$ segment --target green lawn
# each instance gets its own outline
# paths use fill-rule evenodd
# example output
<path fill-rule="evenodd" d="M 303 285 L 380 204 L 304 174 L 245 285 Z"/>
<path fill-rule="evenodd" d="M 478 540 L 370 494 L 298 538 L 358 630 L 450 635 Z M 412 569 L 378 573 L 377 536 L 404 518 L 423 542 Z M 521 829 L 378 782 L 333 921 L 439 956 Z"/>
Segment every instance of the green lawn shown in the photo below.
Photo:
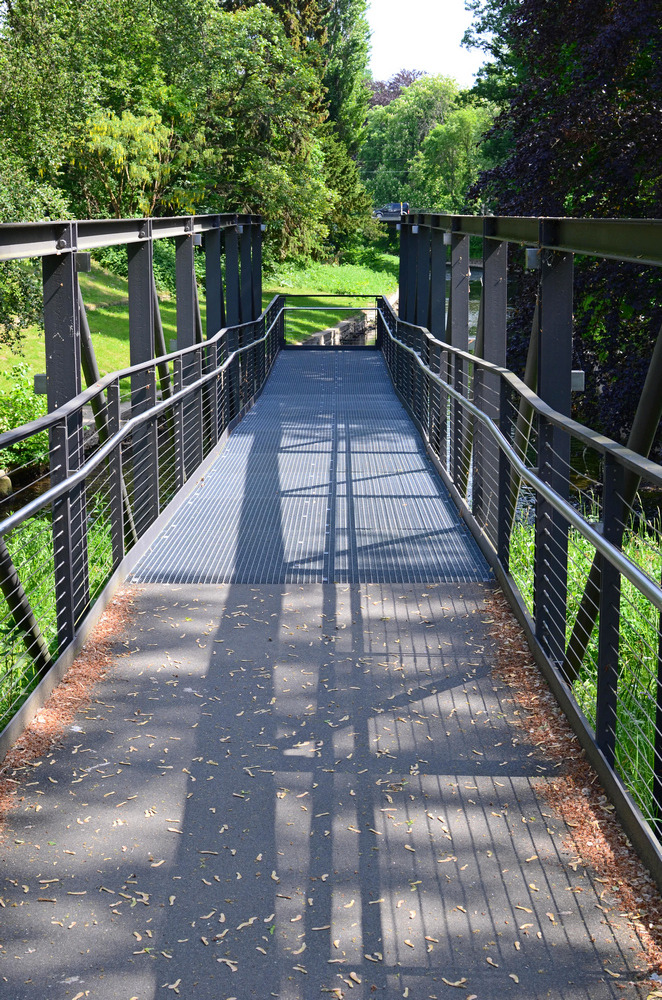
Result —
<path fill-rule="evenodd" d="M 289 312 L 286 317 L 286 338 L 289 343 L 298 343 L 316 332 L 335 325 L 357 313 L 333 311 L 332 305 L 365 307 L 374 305 L 374 296 L 379 295 L 389 295 L 398 288 L 398 261 L 395 255 L 380 254 L 375 256 L 378 267 L 356 264 L 325 264 L 313 263 L 304 268 L 298 268 L 292 265 L 284 265 L 272 279 L 267 281 L 263 298 L 265 304 L 276 294 L 304 296 L 288 299 L 287 306 L 325 306 L 330 307 L 320 312 Z M 362 297 L 333 301 L 319 296 L 326 294 L 351 294 Z"/>
<path fill-rule="evenodd" d="M 284 264 L 277 274 L 265 280 L 263 303 L 268 303 L 275 294 L 299 293 L 306 296 L 302 299 L 293 299 L 287 304 L 306 305 L 329 305 L 329 301 L 317 296 L 326 293 L 355 293 L 363 297 L 338 301 L 343 305 L 360 306 L 375 304 L 363 296 L 392 293 L 397 287 L 397 258 L 384 254 L 378 270 L 364 265 L 312 264 L 304 269 Z M 127 280 L 110 273 L 93 260 L 91 273 L 79 276 L 100 373 L 105 374 L 129 366 L 128 288 Z M 45 372 L 44 331 L 35 325 L 24 332 L 19 352 L 0 347 L 0 387 L 8 385 L 7 371 L 18 362 L 24 361 L 33 374 Z M 352 314 L 334 312 L 332 308 L 318 313 L 289 313 L 287 319 L 287 336 L 289 342 L 299 342 L 316 331 L 334 325 Z M 176 302 L 174 296 L 162 296 L 160 306 L 167 349 L 176 336 Z M 203 329 L 205 324 L 204 294 L 200 294 Z"/>
<path fill-rule="evenodd" d="M 127 281 L 102 269 L 99 265 L 93 262 L 91 273 L 79 276 L 99 370 L 102 375 L 129 366 L 130 360 L 129 336 L 128 295 Z M 0 348 L 0 382 L 6 379 L 6 370 L 18 362 L 24 361 L 33 373 L 45 372 L 45 352 L 43 329 L 33 326 L 24 331 L 20 351 L 13 351 L 6 348 Z M 161 297 L 160 308 L 167 348 L 169 340 L 176 338 L 176 303 L 174 297 L 167 298 Z M 204 303 L 201 304 L 204 328 Z"/>

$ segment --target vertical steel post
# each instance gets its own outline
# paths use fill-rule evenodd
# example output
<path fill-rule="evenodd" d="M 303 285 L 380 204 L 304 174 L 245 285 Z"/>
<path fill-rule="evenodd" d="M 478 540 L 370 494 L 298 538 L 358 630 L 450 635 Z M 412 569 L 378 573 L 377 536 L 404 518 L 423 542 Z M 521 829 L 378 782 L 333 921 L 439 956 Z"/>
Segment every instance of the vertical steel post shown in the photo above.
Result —
<path fill-rule="evenodd" d="M 511 496 L 510 483 L 511 472 L 510 463 L 503 452 L 499 447 L 498 452 L 498 485 L 496 531 L 496 544 L 497 556 L 505 571 L 509 572 L 511 527 L 510 508 L 510 500 Z M 500 379 L 499 392 L 499 427 L 504 435 L 510 440 L 510 415 L 508 386 L 504 379 Z"/>
<path fill-rule="evenodd" d="M 469 267 L 469 237 L 454 233 L 452 234 L 451 251 L 451 273 L 449 306 L 450 322 L 450 345 L 468 352 Z M 454 400 L 451 404 L 451 467 L 453 480 L 463 494 L 469 470 L 462 468 L 465 441 L 468 431 L 468 420 L 460 404 Z M 465 395 L 467 394 L 468 365 L 466 361 L 455 357 L 453 361 L 453 387 Z"/>
<path fill-rule="evenodd" d="M 206 306 L 206 329 L 207 343 L 205 349 L 205 372 L 215 370 L 219 362 L 218 342 L 213 339 L 222 327 L 223 297 L 221 267 L 221 236 L 219 227 L 206 232 L 204 238 L 206 282 L 205 296 Z M 217 443 L 219 436 L 219 401 L 218 384 L 219 378 L 208 383 L 204 392 L 204 406 L 208 420 L 211 447 Z"/>
<path fill-rule="evenodd" d="M 417 284 L 418 233 L 418 227 L 410 224 L 409 227 L 410 231 L 407 246 L 407 275 L 406 282 L 407 296 L 405 306 L 405 321 L 409 323 L 414 323 L 415 319 Z"/>
<path fill-rule="evenodd" d="M 177 492 L 181 489 L 185 481 L 184 438 L 184 408 L 183 401 L 178 401 L 175 405 L 174 417 L 175 431 L 175 447 L 174 452 L 175 474 L 175 485 Z M 179 393 L 183 387 L 183 362 L 181 356 L 173 358 L 173 372 L 174 394 Z"/>
<path fill-rule="evenodd" d="M 507 243 L 488 239 L 490 220 L 486 219 L 484 223 L 483 254 L 483 307 L 478 321 L 483 325 L 476 342 L 482 341 L 484 360 L 505 368 L 506 359 L 507 301 Z M 489 537 L 496 546 L 498 530 L 496 525 L 499 485 L 498 478 L 499 450 L 490 434 L 486 434 L 478 423 L 474 438 L 474 512 L 480 523 L 486 528 Z M 474 400 L 486 415 L 497 421 L 500 413 L 500 377 L 488 371 L 482 371 L 478 383 L 480 399 L 474 394 Z"/>
<path fill-rule="evenodd" d="M 113 560 L 113 566 L 115 570 L 122 560 L 125 552 L 124 541 L 125 534 L 124 521 L 124 501 L 123 497 L 124 485 L 122 463 L 122 445 L 120 444 L 113 451 L 109 460 L 109 503 Z M 120 430 L 120 390 L 119 379 L 111 383 L 107 389 L 108 408 L 107 413 L 107 429 L 110 438 Z M 129 507 L 127 498 L 126 508 L 129 513 Z"/>
<path fill-rule="evenodd" d="M 430 260 L 430 310 L 429 329 L 435 339 L 443 341 L 445 337 L 445 304 L 446 282 L 446 247 L 444 243 L 444 232 L 438 229 L 433 229 L 431 233 Z"/>
<path fill-rule="evenodd" d="M 414 323 L 419 326 L 427 329 L 429 324 L 430 308 L 430 283 L 431 279 L 430 268 L 431 230 L 429 226 L 421 223 L 419 227 L 417 247 L 417 285 Z M 423 426 L 427 426 L 427 418 L 426 414 L 428 395 L 427 377 L 412 358 L 412 366 L 414 382 L 413 409 Z M 417 331 L 414 346 L 422 360 L 426 362 L 426 341 L 422 334 Z"/>
<path fill-rule="evenodd" d="M 229 326 L 234 326 L 240 323 L 239 265 L 239 252 L 238 233 L 235 225 L 225 229 L 225 270 L 226 292 L 226 321 Z"/>
<path fill-rule="evenodd" d="M 398 305 L 398 314 L 401 319 L 406 319 L 407 285 L 410 232 L 410 226 L 402 222 L 399 226 L 400 239 L 399 254 L 399 282 Z"/>
<path fill-rule="evenodd" d="M 206 316 L 206 336 L 208 340 L 215 336 L 223 326 L 222 308 L 223 302 L 221 267 L 221 239 L 220 228 L 215 228 L 204 233 L 206 289 L 205 290 Z"/>
<path fill-rule="evenodd" d="M 253 303 L 252 318 L 256 319 L 262 314 L 262 228 L 261 219 L 259 216 L 253 226 L 252 249 L 252 277 Z"/>
<path fill-rule="evenodd" d="M 81 363 L 80 320 L 75 252 L 77 241 L 76 223 L 68 223 L 63 226 L 58 246 L 62 252 L 42 258 L 45 344 L 48 410 L 56 410 L 81 392 Z M 80 485 L 53 504 L 53 523 L 55 586 L 59 653 L 73 640 L 77 623 L 89 606 L 89 584 L 86 499 L 85 485 Z M 82 414 L 80 410 L 55 427 L 50 436 L 50 453 L 51 481 L 53 485 L 61 482 L 81 465 L 84 459 Z"/>
<path fill-rule="evenodd" d="M 130 363 L 134 367 L 155 358 L 155 344 L 153 298 L 153 246 L 151 236 L 151 220 L 143 222 L 145 239 L 140 242 L 127 244 L 129 307 Z M 138 535 L 142 535 L 159 514 L 159 478 L 157 428 L 155 420 L 140 427 L 132 434 L 133 496 L 134 519 Z M 149 409 L 155 401 L 155 369 L 145 369 L 131 374 L 131 417 L 137 416 Z"/>
<path fill-rule="evenodd" d="M 385 342 L 383 324 L 381 313 L 381 311 L 384 307 L 384 300 L 382 296 L 377 296 L 375 299 L 376 312 L 375 317 L 376 339 L 375 344 L 377 350 L 384 352 L 384 346 Z"/>
<path fill-rule="evenodd" d="M 237 338 L 236 331 L 231 328 L 238 326 L 241 321 L 240 310 L 240 285 L 238 232 L 236 227 L 230 227 L 225 231 L 226 291 L 226 303 L 228 331 L 226 341 L 226 348 L 228 356 L 237 348 Z M 228 422 L 235 416 L 239 409 L 239 374 L 238 359 L 235 359 L 231 364 L 226 376 L 228 416 Z"/>
<path fill-rule="evenodd" d="M 422 224 L 418 226 L 417 247 L 417 281 L 414 324 L 427 328 L 429 316 L 430 274 L 430 228 Z"/>
<path fill-rule="evenodd" d="M 195 334 L 196 321 L 195 316 L 195 297 L 194 284 L 195 280 L 194 265 L 194 243 L 192 229 L 192 219 L 187 219 L 188 232 L 184 235 L 175 238 L 176 250 L 176 312 L 177 334 L 177 349 L 181 350 L 194 345 L 196 341 Z"/>
<path fill-rule="evenodd" d="M 542 249 L 539 283 L 538 395 L 553 408 L 565 415 L 570 416 L 571 392 L 573 294 L 573 254 Z M 534 583 L 534 607 L 537 637 L 553 661 L 562 662 L 565 652 L 567 593 L 568 524 L 560 515 L 538 496 L 537 502 Z M 569 496 L 570 436 L 540 417 L 539 423 L 538 460 L 540 477 L 566 500 Z M 553 241 L 553 233 L 542 230 L 539 242 L 549 244 Z"/>
<path fill-rule="evenodd" d="M 180 350 L 196 345 L 196 316 L 197 310 L 194 261 L 193 219 L 187 219 L 188 233 L 176 238 L 176 288 L 177 310 L 177 346 Z M 202 460 L 202 405 L 201 394 L 197 393 L 195 399 L 188 399 L 184 406 L 184 431 L 185 475 L 187 479 Z M 183 358 L 183 378 L 185 386 L 195 381 L 199 370 L 198 355 L 191 352 Z"/>
<path fill-rule="evenodd" d="M 430 247 L 430 304 L 429 329 L 433 337 L 439 341 L 446 341 L 446 332 L 445 308 L 446 304 L 446 262 L 447 254 L 443 231 L 434 227 L 431 232 Z M 445 407 L 445 396 L 436 384 L 430 382 L 430 406 L 429 429 L 430 442 L 437 455 L 441 456 L 441 445 L 446 418 Z M 429 351 L 429 363 L 434 371 L 442 376 L 442 349 L 435 345 L 431 345 Z"/>
<path fill-rule="evenodd" d="M 241 323 L 249 322 L 253 317 L 253 294 L 252 281 L 253 277 L 252 264 L 252 226 L 248 218 L 240 228 L 240 305 Z"/>
<path fill-rule="evenodd" d="M 621 591 L 620 572 L 608 561 L 601 557 L 601 579 L 600 586 L 596 718 L 596 742 L 612 767 L 615 759 L 620 630 L 620 601 Z M 604 538 L 617 547 L 621 547 L 623 531 L 623 499 L 624 469 L 608 452 L 604 457 L 602 513 Z"/>

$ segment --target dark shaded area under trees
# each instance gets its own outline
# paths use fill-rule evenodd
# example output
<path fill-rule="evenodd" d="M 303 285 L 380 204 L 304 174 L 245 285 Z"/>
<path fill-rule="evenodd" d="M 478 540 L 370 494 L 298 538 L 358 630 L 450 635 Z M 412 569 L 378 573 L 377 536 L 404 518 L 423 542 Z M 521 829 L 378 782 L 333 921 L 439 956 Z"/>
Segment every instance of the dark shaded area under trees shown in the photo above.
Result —
<path fill-rule="evenodd" d="M 474 190 L 494 214 L 642 218 L 662 217 L 662 146 L 659 131 L 662 109 L 662 10 L 657 0 L 470 0 L 475 19 L 466 41 L 480 45 L 494 60 L 481 74 L 474 91 L 481 96 L 498 101 L 502 109 L 486 141 L 498 163 L 484 172 Z M 662 317 L 662 281 L 656 269 L 586 259 L 577 261 L 575 286 L 576 362 L 587 371 L 587 392 L 575 398 L 576 415 L 620 440 L 627 436 Z M 526 292 L 529 305 L 516 314 L 509 363 L 522 368 L 531 325 L 535 277 L 523 273 L 519 257 L 513 268 L 513 280 Z"/>

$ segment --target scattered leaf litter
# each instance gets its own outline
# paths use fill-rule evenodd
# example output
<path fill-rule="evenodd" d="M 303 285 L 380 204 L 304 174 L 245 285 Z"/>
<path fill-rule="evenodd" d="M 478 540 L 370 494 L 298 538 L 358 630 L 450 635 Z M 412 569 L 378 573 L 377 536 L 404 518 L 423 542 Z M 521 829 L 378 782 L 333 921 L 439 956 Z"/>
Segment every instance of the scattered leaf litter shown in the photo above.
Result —
<path fill-rule="evenodd" d="M 495 627 L 491 634 L 496 641 L 496 665 L 493 669 L 494 676 L 510 688 L 518 709 L 527 713 L 512 720 L 522 732 L 524 738 L 557 764 L 556 776 L 535 782 L 536 789 L 543 799 L 559 813 L 572 832 L 564 841 L 565 846 L 577 852 L 571 867 L 584 866 L 592 870 L 599 880 L 604 879 L 618 903 L 620 917 L 628 921 L 637 937 L 650 971 L 662 972 L 662 900 L 655 884 L 627 839 L 599 782 L 598 776 L 587 761 L 575 735 L 534 661 L 524 635 L 501 591 L 496 591 L 487 598 L 487 611 L 495 619 Z"/>

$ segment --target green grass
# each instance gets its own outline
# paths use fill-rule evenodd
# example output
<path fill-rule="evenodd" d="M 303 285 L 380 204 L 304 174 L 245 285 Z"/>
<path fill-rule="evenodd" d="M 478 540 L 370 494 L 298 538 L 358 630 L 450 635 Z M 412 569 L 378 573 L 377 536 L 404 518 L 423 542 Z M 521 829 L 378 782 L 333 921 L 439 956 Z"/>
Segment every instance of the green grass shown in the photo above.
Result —
<path fill-rule="evenodd" d="M 296 305 L 328 305 L 328 300 L 316 298 L 321 293 L 354 293 L 361 296 L 392 293 L 397 287 L 397 256 L 377 252 L 370 257 L 370 264 L 327 264 L 315 263 L 305 267 L 283 264 L 274 275 L 265 276 L 263 298 L 265 306 L 276 294 L 305 293 L 306 299 L 296 301 Z M 128 298 L 128 281 L 109 272 L 93 260 L 91 273 L 81 273 L 79 277 L 100 374 L 104 375 L 130 365 Z M 18 351 L 0 347 L 0 385 L 9 385 L 5 372 L 18 361 L 25 361 L 32 374 L 43 373 L 45 369 L 45 350 L 43 330 L 36 325 L 25 330 Z M 288 340 L 298 342 L 318 330 L 335 325 L 352 314 L 335 312 L 330 309 L 321 313 L 288 314 L 287 322 Z M 176 336 L 176 300 L 174 296 L 160 296 L 160 308 L 167 350 Z M 360 306 L 366 304 L 363 299 L 351 299 L 341 304 Z M 203 329 L 205 325 L 204 293 L 200 294 Z"/>
<path fill-rule="evenodd" d="M 329 264 L 313 263 L 305 267 L 284 264 L 278 271 L 266 278 L 263 299 L 265 305 L 276 294 L 298 294 L 306 297 L 289 299 L 287 304 L 301 307 L 320 306 L 331 306 L 330 300 L 319 297 L 324 294 L 351 294 L 363 297 L 338 300 L 337 305 L 364 307 L 374 305 L 374 301 L 366 301 L 365 296 L 388 295 L 398 289 L 398 257 L 384 253 L 371 254 L 370 264 Z M 306 313 L 288 313 L 286 319 L 286 338 L 289 343 L 299 343 L 316 332 L 336 325 L 358 313 L 340 312 L 328 308 L 323 311 Z"/>
<path fill-rule="evenodd" d="M 619 671 L 616 743 L 616 767 L 645 816 L 654 820 L 652 793 L 657 692 L 657 666 L 660 614 L 628 580 L 621 578 Z M 569 538 L 569 562 L 566 642 L 570 636 L 595 550 L 583 536 L 571 528 Z M 510 558 L 511 571 L 529 611 L 533 614 L 534 525 L 515 523 L 511 537 Z M 639 522 L 638 527 L 627 529 L 623 543 L 623 553 L 655 580 L 659 580 L 662 568 L 658 529 Z M 573 686 L 573 692 L 582 710 L 591 724 L 595 725 L 597 685 L 598 635 L 597 621 L 588 645 L 581 672 Z"/>
<path fill-rule="evenodd" d="M 52 658 L 57 659 L 58 648 L 52 529 L 50 511 L 46 511 L 20 524 L 5 541 Z M 41 679 L 26 649 L 22 630 L 14 622 L 4 597 L 0 593 L 0 730 L 16 712 Z M 92 490 L 93 497 L 88 497 L 88 567 L 91 604 L 93 603 L 111 575 L 113 568 L 112 540 L 110 523 L 105 515 L 101 494 Z"/>
<path fill-rule="evenodd" d="M 128 281 L 104 270 L 94 261 L 91 273 L 79 275 L 97 362 L 101 376 L 129 366 L 130 360 L 128 296 Z M 18 350 L 11 350 L 5 347 L 0 348 L 0 370 L 4 372 L 18 361 L 25 361 L 34 375 L 45 371 L 45 348 L 43 328 L 32 326 L 25 330 Z M 160 296 L 160 308 L 167 350 L 171 339 L 176 339 L 176 301 L 174 297 Z M 204 301 L 200 304 L 204 329 L 205 316 Z M 6 379 L 6 375 L 0 373 L 0 382 Z"/>

